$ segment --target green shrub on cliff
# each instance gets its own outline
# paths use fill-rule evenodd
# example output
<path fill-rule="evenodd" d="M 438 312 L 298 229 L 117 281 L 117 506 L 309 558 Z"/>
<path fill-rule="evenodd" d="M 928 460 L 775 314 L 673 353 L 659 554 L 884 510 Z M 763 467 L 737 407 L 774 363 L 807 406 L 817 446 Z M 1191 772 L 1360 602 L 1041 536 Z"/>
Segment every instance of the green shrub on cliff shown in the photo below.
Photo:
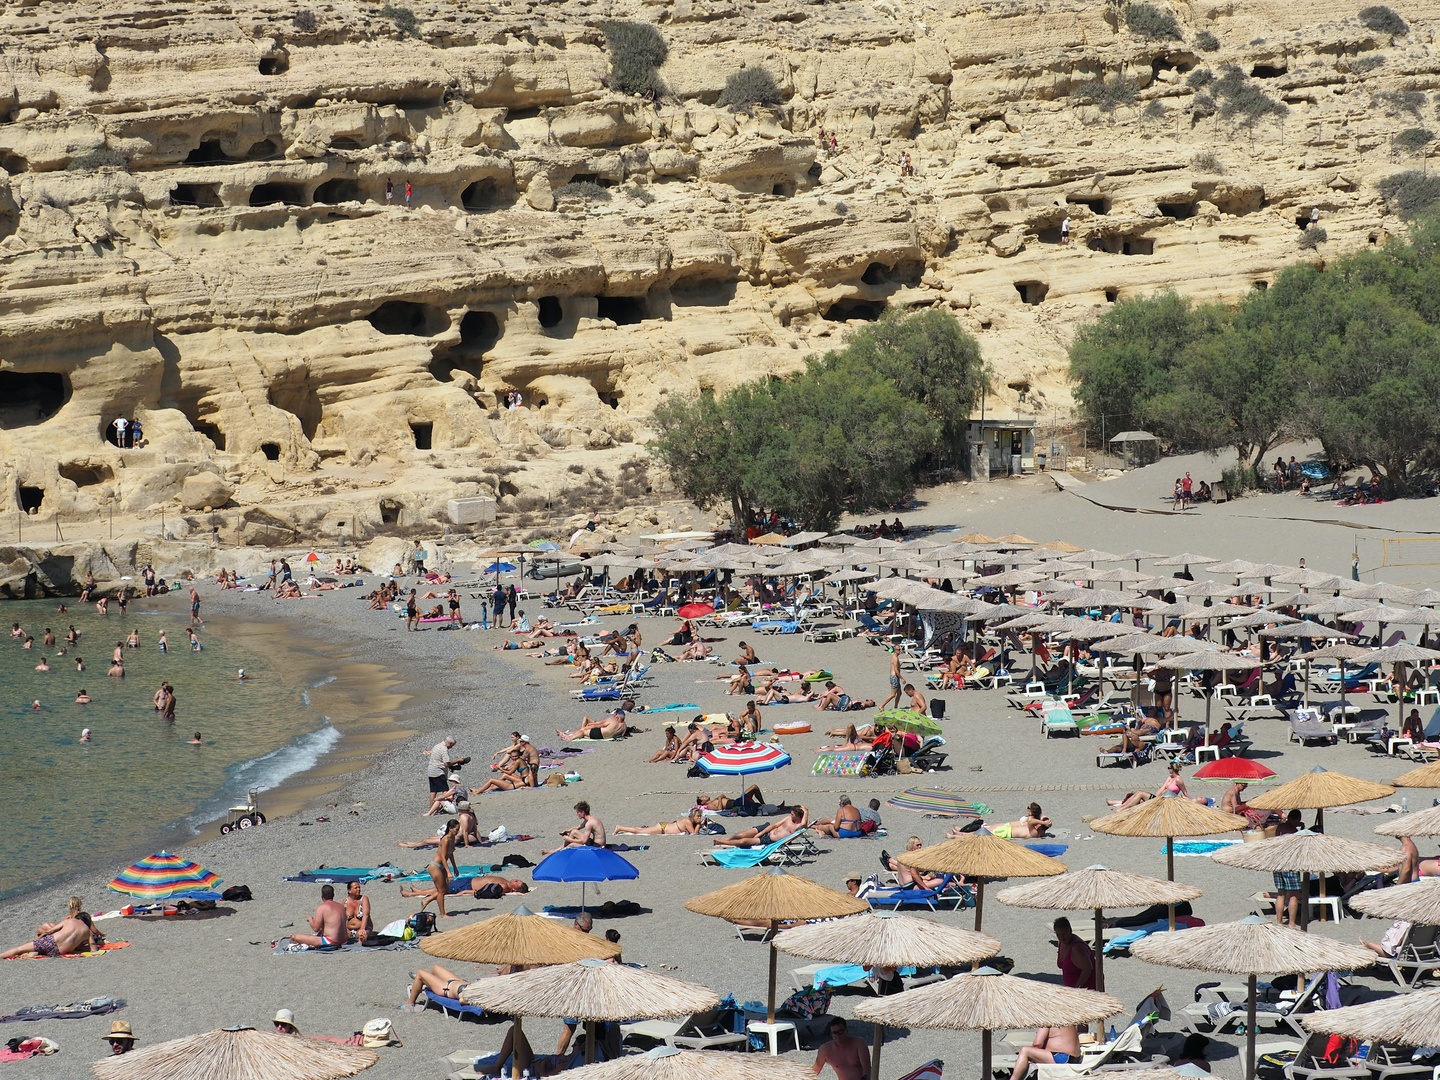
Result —
<path fill-rule="evenodd" d="M 1402 36 L 1408 33 L 1408 26 L 1401 16 L 1388 6 L 1375 5 L 1362 8 L 1358 14 L 1361 23 L 1369 29 L 1382 33 L 1398 36 Z"/>
<path fill-rule="evenodd" d="M 758 67 L 745 67 L 730 75 L 718 100 L 720 106 L 735 109 L 742 109 L 754 106 L 775 106 L 781 104 L 783 96 L 773 77 L 768 70 Z"/>
<path fill-rule="evenodd" d="M 379 11 L 380 16 L 391 20 L 402 38 L 410 37 L 415 38 L 420 38 L 418 18 L 412 9 L 402 6 L 395 6 L 385 3 Z"/>
<path fill-rule="evenodd" d="M 1218 38 L 1212 31 L 1202 31 L 1196 35 L 1194 42 L 1197 48 L 1203 51 L 1210 52 L 1217 51 L 1220 47 L 1220 43 Z"/>
<path fill-rule="evenodd" d="M 610 71 L 607 81 L 609 87 L 626 94 L 654 98 L 665 91 L 656 69 L 663 64 L 668 54 L 666 43 L 656 28 L 652 24 L 622 20 L 609 20 L 601 24 L 610 57 Z"/>
<path fill-rule="evenodd" d="M 1173 15 L 1148 3 L 1127 3 L 1123 12 L 1126 25 L 1131 31 L 1150 39 L 1170 39 L 1181 40 L 1183 36 L 1179 24 Z"/>

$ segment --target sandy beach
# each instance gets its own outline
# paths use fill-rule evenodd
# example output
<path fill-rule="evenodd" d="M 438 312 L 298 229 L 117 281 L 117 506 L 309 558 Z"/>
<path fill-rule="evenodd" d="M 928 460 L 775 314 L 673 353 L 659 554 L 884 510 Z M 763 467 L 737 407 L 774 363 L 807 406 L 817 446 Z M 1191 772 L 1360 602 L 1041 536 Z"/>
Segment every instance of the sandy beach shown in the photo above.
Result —
<path fill-rule="evenodd" d="M 311 692 L 316 709 L 339 718 L 344 737 L 312 774 L 264 798 L 271 822 L 241 834 L 206 836 L 183 850 L 234 885 L 249 884 L 256 898 L 204 917 L 109 920 L 102 928 L 131 947 L 97 959 L 0 963 L 0 997 L 11 1007 L 116 995 L 143 1045 L 234 1022 L 267 1028 L 277 1007 L 292 1008 L 305 1034 L 349 1035 L 373 1017 L 390 1016 L 405 1046 L 385 1050 L 369 1078 L 442 1077 L 442 1057 L 460 1048 L 486 1053 L 497 1048 L 505 1027 L 401 1012 L 412 970 L 435 962 L 420 950 L 276 956 L 270 944 L 304 923 L 318 901 L 318 886 L 281 879 L 318 866 L 395 864 L 418 872 L 427 856 L 394 845 L 431 834 L 444 818 L 427 818 L 423 752 L 447 732 L 474 761 L 463 776 L 478 787 L 490 757 L 516 728 L 541 745 L 559 746 L 554 729 L 575 727 L 587 711 L 572 701 L 566 670 L 494 649 L 504 631 L 407 631 L 393 612 L 367 612 L 358 589 L 325 593 L 313 601 L 274 601 L 266 594 L 222 593 L 202 585 L 211 633 L 223 633 L 225 618 L 271 624 L 268 653 L 282 672 L 330 664 L 338 679 Z M 804 717 L 816 731 L 782 739 L 795 764 L 755 778 L 771 802 L 803 802 L 817 818 L 833 814 L 840 793 L 860 802 L 922 784 L 959 790 L 995 808 L 990 821 L 1012 820 L 1033 800 L 1051 817 L 1071 869 L 1097 864 L 1163 877 L 1163 842 L 1092 834 L 1085 819 L 1106 813 L 1105 799 L 1161 784 L 1165 766 L 1152 763 L 1135 770 L 1096 769 L 1096 738 L 1045 741 L 1036 722 L 1005 706 L 1003 692 L 947 691 L 948 770 L 933 774 L 840 781 L 810 775 L 810 764 L 838 715 L 803 705 L 763 708 L 765 724 Z M 1370 530 L 1291 520 L 1283 496 L 1240 501 L 1180 518 L 1108 511 L 1038 478 L 937 492 L 906 524 L 934 523 L 1124 550 L 1136 546 L 1295 563 L 1346 576 L 1356 536 L 1379 549 Z M 745 872 L 699 866 L 708 839 L 642 836 L 649 849 L 626 854 L 642 872 L 638 881 L 589 887 L 593 901 L 633 899 L 642 915 L 596 921 L 596 932 L 617 928 L 626 958 L 750 1001 L 764 996 L 766 950 L 738 939 L 729 925 L 684 911 L 685 898 L 740 880 Z M 573 767 L 584 779 L 572 786 L 483 795 L 475 803 L 482 833 L 500 825 L 535 840 L 457 852 L 460 863 L 489 862 L 516 853 L 535 860 L 573 820 L 572 803 L 585 798 L 610 828 L 674 820 L 703 793 L 739 791 L 735 778 L 687 779 L 683 765 L 645 763 L 662 743 L 665 718 L 639 716 L 628 740 L 586 746 Z M 854 695 L 884 698 L 888 656 L 862 640 L 814 645 L 794 636 L 759 639 L 742 629 L 707 632 L 723 662 L 747 639 L 766 661 L 797 669 L 827 668 Z M 1406 766 L 1357 746 L 1304 747 L 1288 742 L 1281 722 L 1247 724 L 1256 757 L 1288 779 L 1316 765 L 1380 781 Z M 877 872 L 881 848 L 897 853 L 911 834 L 936 843 L 945 826 L 937 820 L 886 808 L 884 838 L 819 842 L 823 852 L 797 872 L 838 889 L 848 872 Z M 1056 913 L 1005 907 L 986 898 L 985 929 L 1001 940 L 1018 973 L 1059 982 L 1050 924 Z M 60 1044 L 60 1054 L 8 1066 L 14 1076 L 81 1078 L 102 1054 L 109 1018 L 15 1025 L 9 1035 L 43 1034 Z M 105 885 L 119 866 L 12 900 L 0 910 L 0 941 L 18 944 L 78 893 L 92 912 L 118 906 Z M 1269 875 L 1227 869 L 1206 858 L 1181 858 L 1175 876 L 1205 890 L 1195 914 L 1214 924 L 1258 910 L 1252 894 L 1270 887 Z M 642 703 L 695 702 L 700 712 L 739 712 L 746 699 L 724 695 L 724 663 L 655 664 Z M 892 1078 L 937 1056 L 957 1078 L 978 1072 L 979 1036 L 928 1031 L 890 1031 L 881 1076 Z M 1106 962 L 1107 989 L 1130 1007 L 1159 986 L 1177 1010 L 1210 975 L 1119 959 Z M 1377 508 L 1369 524 L 1416 536 L 1437 525 L 1436 506 L 1422 502 Z M 368 884 L 377 926 L 416 910 L 394 884 Z M 456 897 L 446 929 L 517 907 L 517 898 L 483 902 Z M 1327 832 L 1367 840 L 1381 816 L 1327 813 Z M 1311 926 L 1314 934 L 1377 940 L 1386 924 L 1348 920 Z M 524 901 L 530 907 L 578 902 L 579 886 L 539 884 Z M 1219 1037 L 1210 1051 L 1216 1076 L 1240 1076 L 1235 1037 Z M 1401 583 L 1435 581 L 1432 567 L 1406 567 L 1365 575 Z M 640 619 L 646 650 L 675 629 L 675 618 Z M 552 1050 L 558 1021 L 526 1024 L 538 1051 Z M 1090 493 L 1118 495 L 1145 481 L 1138 472 Z M 781 993 L 802 960 L 781 957 Z M 841 993 L 831 1011 L 848 1016 L 857 996 Z M 1430 805 L 1430 793 L 1411 789 L 1408 809 Z M 970 927 L 973 911 L 934 916 Z M 171 594 L 159 606 L 180 611 L 184 598 Z M 462 977 L 482 975 L 486 969 L 456 963 Z M 521 603 L 532 619 L 542 613 L 538 599 Z M 622 627 L 631 620 L 613 616 L 597 628 Z M 1187 700 L 1181 707 L 1193 717 L 1204 704 Z M 296 643 L 309 655 L 284 659 Z"/>

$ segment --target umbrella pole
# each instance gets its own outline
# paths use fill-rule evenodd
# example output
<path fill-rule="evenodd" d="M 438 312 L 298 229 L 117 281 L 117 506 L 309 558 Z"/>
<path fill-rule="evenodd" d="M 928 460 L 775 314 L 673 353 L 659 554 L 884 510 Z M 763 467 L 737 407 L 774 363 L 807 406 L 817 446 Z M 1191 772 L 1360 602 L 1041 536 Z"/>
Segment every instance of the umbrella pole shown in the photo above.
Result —
<path fill-rule="evenodd" d="M 595 1060 L 595 1048 L 596 1024 L 592 1021 L 588 1021 L 586 1025 L 585 1052 L 585 1064 L 592 1064 Z"/>
<path fill-rule="evenodd" d="M 885 1024 L 877 1022 L 874 1026 L 874 1031 L 871 1067 L 869 1080 L 878 1080 L 881 1052 L 885 1037 Z"/>
<path fill-rule="evenodd" d="M 1167 880 L 1174 882 L 1174 837 L 1167 837 Z M 1173 902 L 1168 905 L 1168 930 L 1173 933 L 1175 929 L 1175 906 Z"/>
<path fill-rule="evenodd" d="M 521 1074 L 519 1063 L 519 1045 L 523 1035 L 522 1018 L 517 1014 L 514 1019 L 512 1032 L 513 1036 L 512 1043 L 512 1067 L 511 1074 L 512 1080 L 517 1080 Z"/>
<path fill-rule="evenodd" d="M 992 1033 L 987 1029 L 982 1031 L 982 1080 L 992 1080 Z"/>
<path fill-rule="evenodd" d="M 1310 706 L 1310 661 L 1306 658 L 1305 665 L 1305 692 L 1304 705 L 1307 710 Z"/>
<path fill-rule="evenodd" d="M 1256 986 L 1257 976 L 1252 973 L 1248 979 L 1248 998 L 1246 1035 L 1247 1043 L 1246 1080 L 1255 1080 L 1256 1064 L 1255 1058 L 1256 1052 Z"/>
<path fill-rule="evenodd" d="M 1097 992 L 1104 992 L 1103 950 L 1104 942 L 1102 909 L 1097 907 L 1094 911 L 1095 927 L 1095 951 L 1094 955 L 1095 975 L 1095 988 Z M 1098 1018 L 1095 1022 L 1095 1037 L 1098 1044 L 1104 1041 L 1104 1020 Z"/>
<path fill-rule="evenodd" d="M 770 924 L 771 936 L 769 948 L 769 965 L 767 1011 L 767 1024 L 773 1024 L 775 1020 L 775 998 L 778 951 L 774 942 L 774 936 L 778 928 L 778 921 L 773 919 Z"/>
<path fill-rule="evenodd" d="M 981 930 L 983 914 L 983 903 L 985 878 L 978 878 L 976 882 L 976 896 L 975 929 L 977 933 Z"/>

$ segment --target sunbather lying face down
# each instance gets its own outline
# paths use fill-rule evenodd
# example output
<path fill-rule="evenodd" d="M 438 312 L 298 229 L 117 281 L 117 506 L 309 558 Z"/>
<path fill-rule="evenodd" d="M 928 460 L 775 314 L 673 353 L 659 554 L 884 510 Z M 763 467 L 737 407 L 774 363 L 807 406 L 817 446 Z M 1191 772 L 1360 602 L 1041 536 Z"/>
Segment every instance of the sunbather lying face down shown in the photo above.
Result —
<path fill-rule="evenodd" d="M 456 895 L 467 892 L 471 893 L 476 899 L 493 899 L 505 894 L 516 893 L 526 893 L 530 890 L 528 884 L 518 879 L 506 879 L 492 875 L 468 878 L 468 887 L 460 887 L 467 879 L 451 880 L 446 895 Z M 422 899 L 421 912 L 436 899 L 436 891 L 433 885 L 425 888 L 413 888 L 401 887 L 401 897 Z"/>
<path fill-rule="evenodd" d="M 789 816 L 757 828 L 747 829 L 729 836 L 715 838 L 712 842 L 714 846 L 741 847 L 745 848 L 764 846 L 797 832 L 808 826 L 810 820 L 807 809 L 803 805 L 791 808 Z"/>

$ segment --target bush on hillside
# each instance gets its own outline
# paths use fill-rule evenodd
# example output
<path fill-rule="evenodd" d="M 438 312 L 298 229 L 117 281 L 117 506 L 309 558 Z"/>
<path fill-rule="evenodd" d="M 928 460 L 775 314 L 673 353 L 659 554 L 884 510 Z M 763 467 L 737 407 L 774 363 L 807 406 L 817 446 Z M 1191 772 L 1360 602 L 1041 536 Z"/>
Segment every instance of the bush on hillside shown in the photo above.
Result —
<path fill-rule="evenodd" d="M 1186 85 L 1197 90 L 1202 89 L 1214 81 L 1214 73 L 1209 68 L 1197 68 L 1186 77 Z"/>
<path fill-rule="evenodd" d="M 1382 33 L 1399 36 L 1407 34 L 1409 27 L 1400 15 L 1388 6 L 1376 5 L 1363 8 L 1358 14 L 1361 23 L 1369 29 Z"/>
<path fill-rule="evenodd" d="M 668 54 L 666 43 L 656 27 L 647 23 L 619 20 L 608 20 L 600 26 L 606 40 L 611 62 L 608 86 L 623 93 L 638 96 L 654 97 L 664 92 L 664 87 L 656 71 L 664 62 Z"/>
<path fill-rule="evenodd" d="M 1375 93 L 1374 98 L 1390 116 L 1405 113 L 1420 118 L 1427 101 L 1426 96 L 1423 92 L 1414 90 L 1390 91 Z"/>
<path fill-rule="evenodd" d="M 760 67 L 745 67 L 730 75 L 718 100 L 720 106 L 735 109 L 744 109 L 756 106 L 773 106 L 781 104 L 783 96 L 773 77 L 768 70 Z"/>
<path fill-rule="evenodd" d="M 1365 74 L 1374 70 L 1385 63 L 1385 56 L 1372 55 L 1358 58 L 1350 63 L 1349 68 L 1352 73 Z"/>
<path fill-rule="evenodd" d="M 1082 102 L 1095 105 L 1103 112 L 1108 113 L 1119 107 L 1135 104 L 1136 98 L 1136 89 L 1119 75 L 1111 79 L 1096 78 L 1080 90 L 1079 98 Z"/>
<path fill-rule="evenodd" d="M 1202 31 L 1194 38 L 1196 47 L 1202 51 L 1211 52 L 1218 50 L 1220 46 L 1219 40 L 1213 32 L 1208 31 Z"/>
<path fill-rule="evenodd" d="M 1324 227 L 1316 225 L 1309 225 L 1304 230 L 1299 239 L 1299 245 L 1302 249 L 1311 250 L 1317 248 L 1319 244 L 1328 240 L 1328 233 Z"/>
<path fill-rule="evenodd" d="M 318 28 L 318 19 L 311 9 L 301 9 L 292 16 L 291 20 L 296 29 L 304 33 L 315 33 Z"/>
<path fill-rule="evenodd" d="M 1440 177 L 1430 176 L 1419 170 L 1407 170 L 1384 178 L 1376 185 L 1391 211 L 1406 220 L 1414 219 L 1440 204 Z"/>
<path fill-rule="evenodd" d="M 1191 165 L 1194 171 L 1211 174 L 1224 174 L 1224 168 L 1217 155 L 1212 151 L 1200 151 L 1192 157 Z"/>
<path fill-rule="evenodd" d="M 1125 5 L 1124 16 L 1127 27 L 1133 32 L 1150 39 L 1170 39 L 1181 40 L 1183 36 L 1179 24 L 1173 15 L 1149 3 L 1136 2 Z"/>
<path fill-rule="evenodd" d="M 1397 149 L 1407 153 L 1414 153 L 1421 150 L 1434 140 L 1435 134 L 1424 127 L 1411 127 L 1400 132 L 1394 137 L 1393 142 Z"/>
<path fill-rule="evenodd" d="M 395 6 L 385 3 L 379 11 L 380 16 L 391 20 L 402 38 L 408 37 L 419 38 L 419 19 L 411 8 L 400 6 Z"/>
<path fill-rule="evenodd" d="M 1166 114 L 1166 110 L 1162 102 L 1157 99 L 1153 99 L 1147 103 L 1142 115 L 1147 119 L 1158 119 L 1163 118 Z"/>
<path fill-rule="evenodd" d="M 587 200 L 602 201 L 610 201 L 612 196 L 609 190 L 591 181 L 579 181 L 565 184 L 555 190 L 553 194 L 558 199 L 569 197 L 579 197 Z"/>

